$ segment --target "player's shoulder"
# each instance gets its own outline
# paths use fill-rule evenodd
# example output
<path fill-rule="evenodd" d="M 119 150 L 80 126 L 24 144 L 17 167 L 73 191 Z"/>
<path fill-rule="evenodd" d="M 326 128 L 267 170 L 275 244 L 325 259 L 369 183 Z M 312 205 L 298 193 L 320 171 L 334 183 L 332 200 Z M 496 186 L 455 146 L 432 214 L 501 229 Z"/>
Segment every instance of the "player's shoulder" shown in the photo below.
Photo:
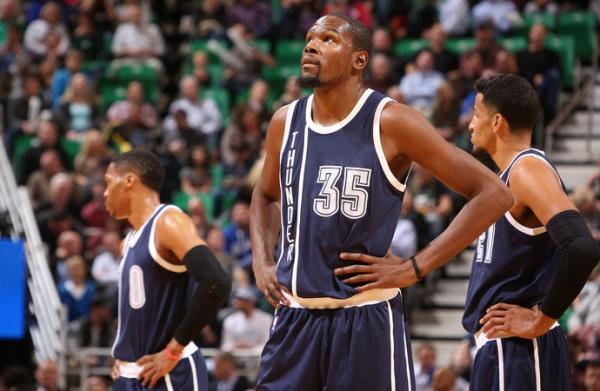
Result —
<path fill-rule="evenodd" d="M 164 228 L 168 229 L 173 228 L 182 227 L 182 225 L 191 222 L 190 217 L 178 207 L 173 205 L 166 205 L 164 210 L 158 215 L 156 223 L 158 228 Z"/>
<path fill-rule="evenodd" d="M 557 174 L 555 170 L 551 165 L 548 160 L 538 155 L 532 154 L 528 154 L 518 159 L 513 165 L 510 171 L 510 181 L 512 185 L 516 182 L 520 184 L 533 186 L 540 181 L 557 180 Z"/>
<path fill-rule="evenodd" d="M 384 107 L 381 113 L 380 122 L 380 127 L 383 132 L 392 132 L 396 133 L 401 132 L 415 132 L 419 133 L 429 125 L 429 122 L 426 117 L 413 108 L 405 104 L 390 100 Z"/>

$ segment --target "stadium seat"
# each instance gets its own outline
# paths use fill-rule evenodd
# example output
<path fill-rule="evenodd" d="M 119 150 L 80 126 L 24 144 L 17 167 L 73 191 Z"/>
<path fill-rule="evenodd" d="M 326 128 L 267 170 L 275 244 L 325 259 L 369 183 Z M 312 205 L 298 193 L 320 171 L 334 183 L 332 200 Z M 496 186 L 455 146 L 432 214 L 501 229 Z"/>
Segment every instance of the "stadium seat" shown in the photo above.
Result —
<path fill-rule="evenodd" d="M 566 12 L 559 15 L 556 29 L 556 33 L 564 36 L 566 35 L 570 36 L 574 39 L 575 49 L 575 55 L 580 59 L 584 61 L 591 61 L 596 50 L 596 40 L 595 31 L 597 24 L 597 20 L 595 14 L 591 11 L 574 11 L 572 12 Z"/>
<path fill-rule="evenodd" d="M 0 21 L 0 45 L 4 44 L 6 41 L 6 33 L 7 27 L 5 22 L 4 21 Z"/>
<path fill-rule="evenodd" d="M 524 27 L 526 32 L 528 32 L 531 26 L 535 24 L 540 23 L 544 25 L 549 31 L 553 31 L 556 27 L 556 18 L 553 14 L 543 13 L 539 13 L 525 14 L 523 18 L 524 20 Z"/>
<path fill-rule="evenodd" d="M 476 40 L 473 38 L 460 38 L 458 39 L 450 39 L 446 41 L 445 48 L 449 51 L 457 55 L 459 55 L 471 49 L 476 46 Z"/>
<path fill-rule="evenodd" d="M 269 85 L 270 91 L 276 96 L 280 96 L 283 91 L 286 82 L 289 77 L 293 75 L 299 76 L 300 72 L 300 67 L 299 63 L 292 65 L 282 66 L 278 64 L 272 67 L 267 67 L 263 66 L 261 73 L 263 78 Z"/>
<path fill-rule="evenodd" d="M 266 53 L 270 53 L 270 49 L 271 45 L 269 41 L 267 40 L 261 39 L 259 40 L 254 40 L 250 42 L 251 45 L 257 48 Z"/>
<path fill-rule="evenodd" d="M 428 42 L 423 39 L 401 39 L 395 44 L 394 49 L 395 54 L 404 59 L 410 59 L 419 51 L 428 46 Z"/>
<path fill-rule="evenodd" d="M 230 113 L 229 109 L 230 105 L 228 92 L 222 88 L 205 88 L 200 91 L 200 98 L 210 98 L 214 100 L 218 107 L 221 114 L 222 123 L 225 127 L 228 122 Z"/>
<path fill-rule="evenodd" d="M 81 147 L 81 142 L 76 140 L 72 140 L 63 138 L 60 142 L 61 147 L 63 151 L 65 151 L 69 159 L 69 162 L 74 166 L 74 162 L 77 155 L 80 151 Z"/>
<path fill-rule="evenodd" d="M 207 45 L 209 40 L 195 40 L 190 43 L 190 60 L 194 52 L 199 51 L 207 52 L 209 64 L 213 65 L 216 64 L 220 64 L 221 62 L 220 58 L 216 54 L 209 50 Z M 224 48 L 228 48 L 227 42 L 223 40 L 215 40 L 220 46 Z"/>
<path fill-rule="evenodd" d="M 277 42 L 276 50 L 276 54 L 277 66 L 295 65 L 298 66 L 300 61 L 305 44 L 305 41 L 301 40 L 281 40 Z"/>
<path fill-rule="evenodd" d="M 500 45 L 506 50 L 512 53 L 515 53 L 519 51 L 527 48 L 528 42 L 525 37 L 506 37 L 504 38 L 500 38 L 499 41 Z"/>
<path fill-rule="evenodd" d="M 561 80 L 564 87 L 574 87 L 575 50 L 575 43 L 573 37 L 567 36 L 553 35 L 555 36 L 549 36 L 546 40 L 546 47 L 557 52 L 560 58 L 561 66 Z"/>
<path fill-rule="evenodd" d="M 22 166 L 21 167 L 22 160 L 26 152 L 29 149 L 35 136 L 22 134 L 16 138 L 13 148 L 12 159 L 12 164 L 14 173 L 16 178 L 19 178 L 21 174 Z"/>
<path fill-rule="evenodd" d="M 123 100 L 126 98 L 126 94 L 127 86 L 118 85 L 114 84 L 107 80 L 102 80 L 100 86 L 101 108 L 102 112 L 106 112 L 111 104 L 119 100 Z"/>

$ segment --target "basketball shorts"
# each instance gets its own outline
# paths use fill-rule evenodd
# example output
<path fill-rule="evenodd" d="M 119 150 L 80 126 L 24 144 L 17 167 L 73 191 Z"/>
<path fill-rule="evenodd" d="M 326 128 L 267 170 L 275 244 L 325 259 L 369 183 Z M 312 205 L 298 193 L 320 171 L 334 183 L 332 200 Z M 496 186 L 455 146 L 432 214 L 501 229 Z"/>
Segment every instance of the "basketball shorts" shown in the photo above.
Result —
<path fill-rule="evenodd" d="M 202 391 L 208 389 L 208 382 L 206 365 L 203 357 L 199 350 L 189 356 L 181 358 L 174 369 L 168 374 L 164 378 L 160 379 L 154 388 L 145 387 L 137 378 L 141 368 L 134 363 L 130 363 L 121 367 L 121 375 L 115 382 L 112 387 L 112 391 L 184 391 Z"/>
<path fill-rule="evenodd" d="M 483 344 L 479 343 L 472 370 L 470 391 L 571 391 L 571 383 L 569 351 L 565 334 L 560 327 L 554 327 L 543 336 L 533 339 L 524 339 L 515 337 L 489 340 Z"/>
<path fill-rule="evenodd" d="M 414 389 L 414 375 L 410 342 L 401 293 L 392 299 L 374 304 L 335 309 L 313 309 L 280 307 L 274 319 L 269 340 L 263 350 L 256 390 L 267 391 L 374 390 L 382 391 L 389 390 L 401 391 Z"/>

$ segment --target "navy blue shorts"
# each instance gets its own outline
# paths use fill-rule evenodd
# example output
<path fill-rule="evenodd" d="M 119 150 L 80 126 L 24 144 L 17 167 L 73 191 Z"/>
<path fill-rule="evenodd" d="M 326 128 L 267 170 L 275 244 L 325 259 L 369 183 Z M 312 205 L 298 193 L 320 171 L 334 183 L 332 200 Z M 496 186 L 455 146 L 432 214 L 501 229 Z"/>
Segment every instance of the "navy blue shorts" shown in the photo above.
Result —
<path fill-rule="evenodd" d="M 138 379 L 124 377 L 122 376 L 115 381 L 112 387 L 112 391 L 151 391 L 204 391 L 208 389 L 208 384 L 207 371 L 205 361 L 199 350 L 186 358 L 182 358 L 171 372 L 163 378 L 159 380 L 155 387 L 151 389 L 142 385 Z"/>
<path fill-rule="evenodd" d="M 510 338 L 491 340 L 478 350 L 474 361 L 471 378 L 470 390 L 477 391 L 501 391 L 505 390 L 532 391 L 566 391 L 571 390 L 571 383 L 569 351 L 565 334 L 560 327 L 555 327 L 544 335 L 535 339 Z"/>
<path fill-rule="evenodd" d="M 288 391 L 345 390 L 414 390 L 414 375 L 409 335 L 401 295 L 399 294 L 391 300 L 371 305 L 338 309 L 309 310 L 300 308 L 280 307 L 274 319 L 270 337 L 263 351 L 256 390 Z"/>

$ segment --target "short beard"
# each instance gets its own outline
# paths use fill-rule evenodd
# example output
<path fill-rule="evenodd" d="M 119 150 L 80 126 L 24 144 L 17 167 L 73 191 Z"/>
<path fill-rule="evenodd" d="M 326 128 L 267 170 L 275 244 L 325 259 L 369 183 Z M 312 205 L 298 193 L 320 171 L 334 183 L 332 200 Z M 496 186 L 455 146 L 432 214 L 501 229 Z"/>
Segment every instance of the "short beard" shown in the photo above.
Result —
<path fill-rule="evenodd" d="M 297 80 L 298 85 L 302 88 L 315 88 L 321 86 L 321 81 L 319 77 L 320 76 L 303 76 L 301 75 Z"/>

